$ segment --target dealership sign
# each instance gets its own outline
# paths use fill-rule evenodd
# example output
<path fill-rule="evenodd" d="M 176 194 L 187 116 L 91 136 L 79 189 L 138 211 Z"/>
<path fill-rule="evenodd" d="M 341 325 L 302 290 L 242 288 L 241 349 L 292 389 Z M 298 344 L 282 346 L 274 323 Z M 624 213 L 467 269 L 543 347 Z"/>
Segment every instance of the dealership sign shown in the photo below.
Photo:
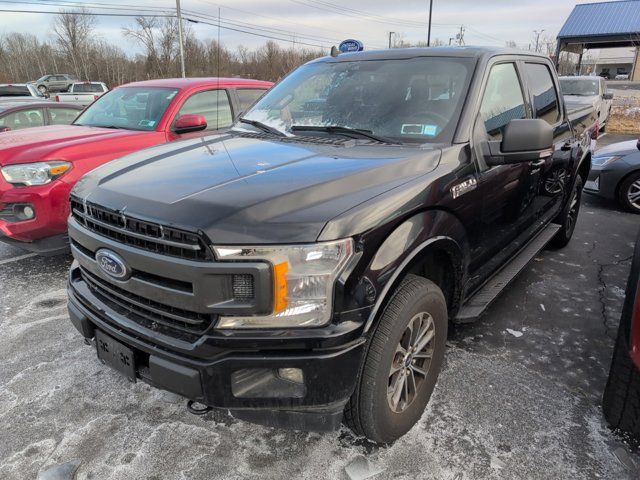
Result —
<path fill-rule="evenodd" d="M 355 52 L 362 51 L 364 47 L 363 43 L 357 40 L 352 39 L 348 39 L 340 43 L 339 47 L 339 51 L 343 53 L 351 52 Z"/>

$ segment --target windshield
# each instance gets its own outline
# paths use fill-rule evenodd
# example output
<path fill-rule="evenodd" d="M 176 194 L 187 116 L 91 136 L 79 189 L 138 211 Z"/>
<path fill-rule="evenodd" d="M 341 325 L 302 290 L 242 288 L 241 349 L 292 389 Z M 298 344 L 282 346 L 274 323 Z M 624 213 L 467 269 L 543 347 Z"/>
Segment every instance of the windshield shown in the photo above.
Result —
<path fill-rule="evenodd" d="M 122 87 L 111 91 L 102 96 L 87 108 L 73 124 L 76 125 L 150 131 L 155 129 L 178 92 L 179 89 L 147 87 Z"/>
<path fill-rule="evenodd" d="M 418 57 L 410 59 L 344 61 L 330 61 L 314 63 L 300 67 L 263 97 L 244 117 L 248 120 L 260 122 L 287 134 L 302 134 L 306 129 L 294 127 L 343 127 L 365 131 L 379 137 L 401 142 L 421 143 L 443 141 L 447 138 L 452 137 L 467 89 L 473 62 L 471 58 Z M 244 124 L 237 124 L 236 128 L 249 128 Z M 331 130 L 330 134 L 341 134 L 336 130 Z M 318 130 L 309 129 L 316 135 Z"/>
<path fill-rule="evenodd" d="M 4 97 L 19 96 L 33 96 L 27 85 L 2 85 L 0 88 L 0 96 Z"/>
<path fill-rule="evenodd" d="M 563 95 L 592 96 L 599 95 L 599 79 L 574 79 L 566 78 L 568 79 L 560 78 L 560 87 Z"/>

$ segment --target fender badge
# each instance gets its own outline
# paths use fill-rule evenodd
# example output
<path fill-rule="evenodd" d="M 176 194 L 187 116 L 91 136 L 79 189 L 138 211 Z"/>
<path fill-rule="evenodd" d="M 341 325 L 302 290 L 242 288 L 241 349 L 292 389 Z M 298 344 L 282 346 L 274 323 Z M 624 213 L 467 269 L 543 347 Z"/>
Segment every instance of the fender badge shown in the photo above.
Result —
<path fill-rule="evenodd" d="M 475 189 L 477 186 L 477 181 L 475 178 L 471 178 L 451 187 L 451 193 L 453 198 L 455 199 L 468 192 Z"/>

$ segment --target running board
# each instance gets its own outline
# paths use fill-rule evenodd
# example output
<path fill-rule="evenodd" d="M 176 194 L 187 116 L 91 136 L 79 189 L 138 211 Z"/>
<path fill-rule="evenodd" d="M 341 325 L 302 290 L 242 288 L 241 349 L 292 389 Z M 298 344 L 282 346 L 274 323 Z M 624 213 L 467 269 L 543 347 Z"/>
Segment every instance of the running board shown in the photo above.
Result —
<path fill-rule="evenodd" d="M 547 244 L 555 235 L 561 227 L 556 224 L 549 224 L 523 248 L 503 267 L 492 277 L 470 298 L 465 303 L 460 309 L 453 322 L 460 323 L 467 323 L 476 320 L 498 296 L 517 276 L 529 263 Z"/>

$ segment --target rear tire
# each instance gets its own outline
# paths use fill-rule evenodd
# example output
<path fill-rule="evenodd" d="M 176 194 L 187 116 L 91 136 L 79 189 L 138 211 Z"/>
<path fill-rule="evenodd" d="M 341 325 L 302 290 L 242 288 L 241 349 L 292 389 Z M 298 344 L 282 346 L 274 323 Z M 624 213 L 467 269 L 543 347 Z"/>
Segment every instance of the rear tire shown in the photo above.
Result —
<path fill-rule="evenodd" d="M 621 184 L 619 190 L 619 201 L 626 209 L 634 213 L 640 214 L 640 172 L 636 172 L 627 177 Z"/>
<path fill-rule="evenodd" d="M 549 243 L 549 247 L 557 249 L 565 247 L 571 240 L 578 218 L 580 209 L 582 192 L 582 178 L 578 176 L 568 201 L 565 207 L 556 219 L 555 222 L 561 225 L 560 229 Z"/>
<path fill-rule="evenodd" d="M 47 87 L 45 85 L 41 85 L 37 87 L 41 94 L 46 95 L 48 91 Z"/>
<path fill-rule="evenodd" d="M 612 427 L 617 428 L 640 439 L 640 371 L 631 360 L 627 343 L 623 331 L 619 328 L 609 375 L 603 398 L 603 409 L 606 420 Z"/>
<path fill-rule="evenodd" d="M 357 434 L 362 435 L 377 443 L 390 443 L 408 432 L 421 417 L 433 391 L 444 357 L 448 323 L 447 304 L 441 289 L 431 281 L 414 275 L 407 275 L 391 297 L 368 344 L 368 351 L 354 393 L 345 408 L 344 422 Z"/>

